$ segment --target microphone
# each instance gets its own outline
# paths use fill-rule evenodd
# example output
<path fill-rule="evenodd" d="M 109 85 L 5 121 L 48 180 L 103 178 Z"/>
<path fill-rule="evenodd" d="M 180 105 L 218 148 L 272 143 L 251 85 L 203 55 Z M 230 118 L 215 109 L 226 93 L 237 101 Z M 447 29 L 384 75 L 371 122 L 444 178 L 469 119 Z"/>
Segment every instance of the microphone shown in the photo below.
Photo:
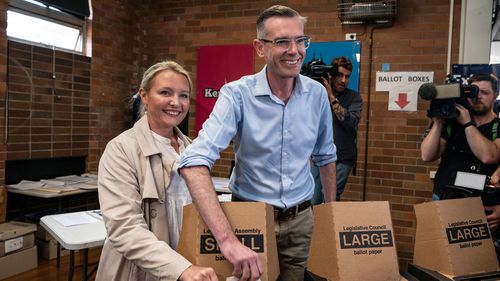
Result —
<path fill-rule="evenodd" d="M 459 98 L 461 94 L 460 83 L 453 83 L 435 86 L 433 83 L 424 83 L 419 87 L 418 94 L 422 99 L 427 100 L 440 99 Z"/>

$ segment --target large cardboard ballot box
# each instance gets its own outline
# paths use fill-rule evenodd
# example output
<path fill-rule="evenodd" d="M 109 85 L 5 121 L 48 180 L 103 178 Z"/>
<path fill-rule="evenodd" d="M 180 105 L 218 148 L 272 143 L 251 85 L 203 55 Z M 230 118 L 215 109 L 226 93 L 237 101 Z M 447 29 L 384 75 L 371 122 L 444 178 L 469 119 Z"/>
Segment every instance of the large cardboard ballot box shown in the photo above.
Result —
<path fill-rule="evenodd" d="M 424 268 L 434 270 L 445 275 L 453 277 L 478 273 L 498 271 L 498 264 L 493 243 L 486 219 L 484 208 L 479 197 L 435 201 L 414 205 L 417 221 L 414 255 L 414 264 Z"/>
<path fill-rule="evenodd" d="M 400 276 L 395 242 L 389 204 L 386 200 L 378 202 L 333 202 L 314 206 L 313 210 L 314 216 L 314 226 L 307 268 L 311 275 L 320 278 L 315 280 L 355 281 L 367 280 L 374 281 L 407 280 Z"/>
<path fill-rule="evenodd" d="M 237 238 L 246 246 L 258 253 L 261 262 L 264 268 L 264 272 L 260 279 L 263 281 L 275 281 L 279 274 L 279 266 L 278 262 L 276 241 L 274 229 L 274 212 L 272 207 L 264 203 L 254 202 L 223 202 L 221 206 L 229 221 Z M 194 205 L 191 204 L 184 207 L 183 212 L 183 223 L 177 251 L 194 264 L 202 266 L 213 267 L 220 281 L 232 276 L 233 268 L 231 263 L 225 259 L 220 250 L 215 239 L 197 211 Z"/>

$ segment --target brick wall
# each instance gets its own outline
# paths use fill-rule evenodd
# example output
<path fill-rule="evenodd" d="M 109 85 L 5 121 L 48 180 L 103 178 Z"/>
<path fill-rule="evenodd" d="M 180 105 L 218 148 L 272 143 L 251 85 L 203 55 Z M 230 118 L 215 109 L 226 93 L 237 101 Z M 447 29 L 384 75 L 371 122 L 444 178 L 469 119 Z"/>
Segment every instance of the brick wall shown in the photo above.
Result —
<path fill-rule="evenodd" d="M 93 14 L 92 27 L 92 59 L 91 80 L 89 154 L 87 165 L 89 170 L 97 171 L 99 158 L 103 151 L 107 142 L 130 126 L 131 116 L 128 102 L 137 89 L 142 73 L 140 69 L 141 50 L 142 46 L 140 38 L 141 30 L 140 1 L 128 0 L 112 0 L 110 1 L 92 1 Z"/>
<path fill-rule="evenodd" d="M 319 0 L 299 1 L 172 1 L 147 0 L 142 2 L 130 0 L 114 0 L 109 1 L 93 1 L 91 80 L 89 123 L 89 148 L 88 169 L 94 171 L 106 143 L 128 126 L 127 102 L 131 94 L 135 91 L 145 67 L 161 59 L 174 59 L 187 67 L 196 82 L 196 69 L 197 47 L 208 45 L 249 44 L 255 37 L 255 19 L 262 9 L 274 4 L 287 4 L 309 18 L 305 32 L 316 41 L 343 41 L 345 33 L 357 32 L 361 45 L 360 92 L 365 102 L 363 114 L 359 129 L 359 154 L 357 175 L 349 179 L 345 199 L 361 200 L 364 194 L 367 200 L 388 200 L 391 206 L 399 257 L 402 266 L 412 259 L 415 225 L 413 205 L 430 199 L 432 186 L 429 176 L 430 171 L 436 169 L 436 163 L 422 163 L 419 148 L 422 135 L 429 122 L 424 114 L 429 103 L 419 101 L 417 112 L 391 112 L 387 110 L 388 92 L 375 92 L 375 71 L 380 70 L 382 63 L 389 63 L 392 71 L 434 71 L 434 81 L 443 81 L 446 71 L 449 0 L 424 1 L 412 0 L 400 1 L 400 13 L 394 25 L 389 28 L 371 30 L 370 26 L 342 26 L 339 21 L 334 1 Z M 6 51 L 5 28 L 5 0 L 0 5 L 0 22 L 4 23 L 0 37 L 0 88 L 5 89 L 5 55 Z M 457 63 L 460 4 L 456 0 L 453 36 L 452 63 Z M 214 175 L 227 176 L 229 172 L 229 163 L 234 157 L 230 149 L 221 154 L 221 160 L 214 169 Z M 189 117 L 190 136 L 194 136 L 194 125 L 195 101 L 191 100 L 192 108 Z M 263 67 L 263 59 L 255 58 L 255 72 Z M 365 161 L 365 141 L 368 133 L 368 153 Z M 5 103 L 0 100 L 0 114 Z M 370 97 L 370 111 L 366 104 Z M 363 192 L 365 179 L 367 192 Z M 372 58 L 370 67 L 370 42 Z M 5 157 L 0 151 L 0 160 Z M 1 98 L 6 91 L 0 91 Z M 365 162 L 368 168 L 365 176 Z"/>
<path fill-rule="evenodd" d="M 90 58 L 85 56 L 9 41 L 8 46 L 9 57 L 8 62 L 8 91 L 7 138 L 7 160 L 60 157 L 67 156 L 83 156 L 88 154 L 90 74 Z"/>

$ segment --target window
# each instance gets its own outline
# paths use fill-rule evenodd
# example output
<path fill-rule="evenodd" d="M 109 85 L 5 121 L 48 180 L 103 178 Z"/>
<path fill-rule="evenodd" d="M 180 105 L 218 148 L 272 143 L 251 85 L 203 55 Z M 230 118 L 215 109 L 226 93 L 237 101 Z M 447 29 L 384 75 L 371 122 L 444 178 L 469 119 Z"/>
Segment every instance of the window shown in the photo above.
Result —
<path fill-rule="evenodd" d="M 20 41 L 25 43 L 29 43 L 46 47 L 64 50 L 82 54 L 86 54 L 85 47 L 86 25 L 85 20 L 71 14 L 62 11 L 58 9 L 35 1 L 21 0 L 11 0 L 9 6 L 7 13 L 7 35 L 10 40 Z"/>

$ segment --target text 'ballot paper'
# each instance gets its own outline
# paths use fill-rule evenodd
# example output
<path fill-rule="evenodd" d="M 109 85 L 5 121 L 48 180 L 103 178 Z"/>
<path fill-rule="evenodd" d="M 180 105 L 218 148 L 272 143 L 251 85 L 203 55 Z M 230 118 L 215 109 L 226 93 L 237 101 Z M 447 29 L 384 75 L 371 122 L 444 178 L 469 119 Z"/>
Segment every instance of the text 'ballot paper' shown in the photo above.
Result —
<path fill-rule="evenodd" d="M 62 214 L 54 217 L 55 220 L 65 227 L 77 225 L 86 224 L 98 222 L 99 220 L 88 214 L 84 212 L 82 213 L 78 213 Z"/>

